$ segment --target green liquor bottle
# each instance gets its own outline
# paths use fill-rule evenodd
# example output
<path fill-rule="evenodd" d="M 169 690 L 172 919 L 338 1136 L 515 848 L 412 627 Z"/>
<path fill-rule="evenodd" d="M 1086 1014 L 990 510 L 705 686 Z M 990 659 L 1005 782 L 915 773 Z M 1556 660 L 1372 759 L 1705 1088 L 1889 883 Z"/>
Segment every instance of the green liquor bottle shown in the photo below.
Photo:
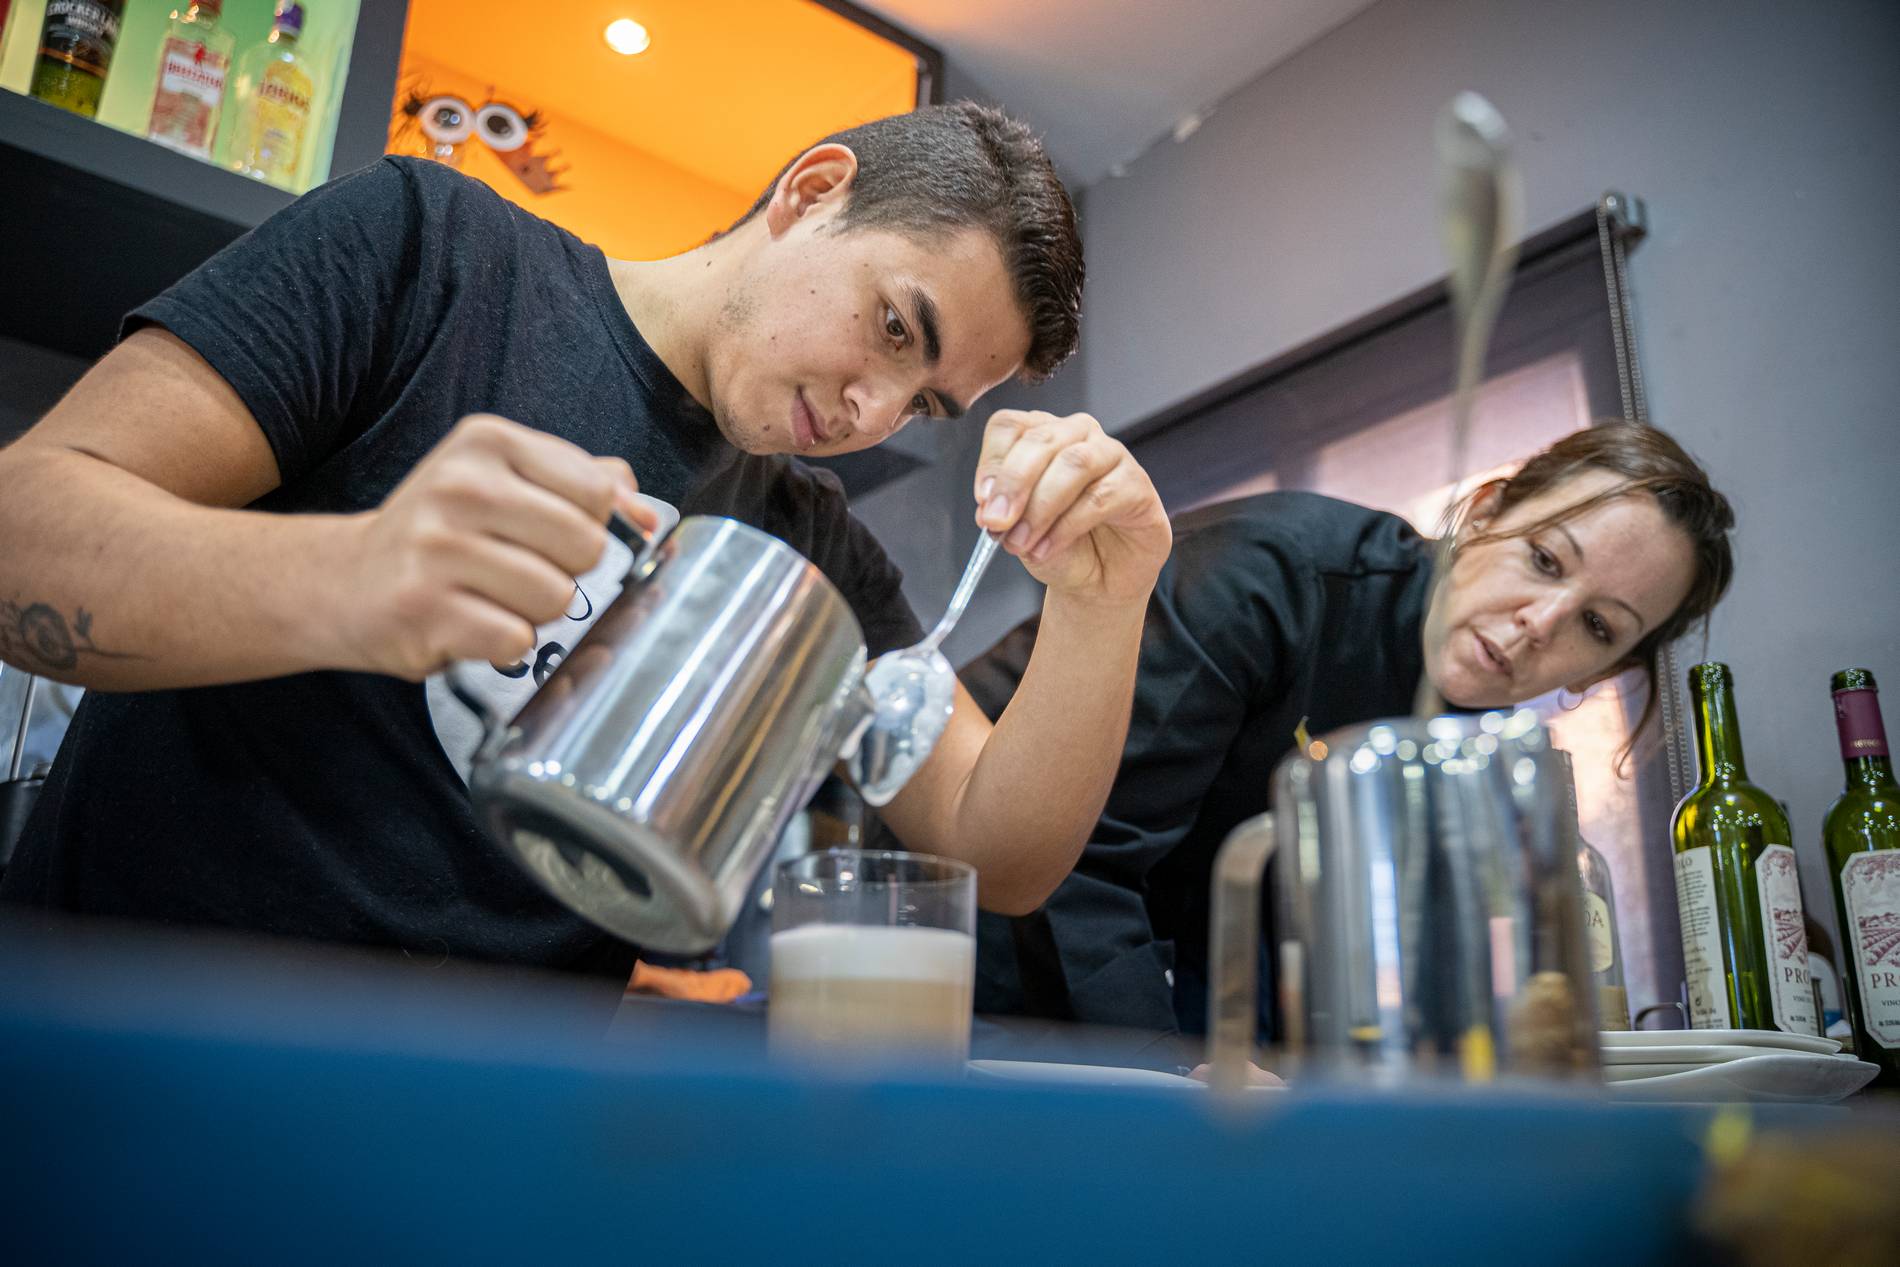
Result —
<path fill-rule="evenodd" d="M 1773 1029 L 1806 1036 L 1819 1034 L 1808 961 L 1804 912 L 1788 820 L 1772 796 L 1748 780 L 1728 666 L 1712 663 L 1694 666 L 1688 673 L 1702 780 L 1675 808 L 1673 827 L 1678 901 L 1692 1026 L 1699 1029 Z"/>
<path fill-rule="evenodd" d="M 96 115 L 118 37 L 124 0 L 49 0 L 45 12 L 38 54 L 29 90 L 33 97 L 89 118 Z"/>
<path fill-rule="evenodd" d="M 1881 1083 L 1900 1086 L 1900 787 L 1896 784 L 1871 671 L 1849 668 L 1833 675 L 1832 690 L 1847 786 L 1824 818 L 1823 837 L 1843 941 L 1844 976 L 1856 1050 L 1861 1059 L 1881 1065 Z"/>

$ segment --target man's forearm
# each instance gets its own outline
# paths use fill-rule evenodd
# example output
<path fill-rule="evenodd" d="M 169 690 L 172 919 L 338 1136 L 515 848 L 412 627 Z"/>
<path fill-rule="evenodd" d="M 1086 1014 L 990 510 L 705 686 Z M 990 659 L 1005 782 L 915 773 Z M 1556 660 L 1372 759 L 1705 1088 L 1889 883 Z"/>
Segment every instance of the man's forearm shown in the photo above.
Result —
<path fill-rule="evenodd" d="M 196 506 L 88 453 L 43 444 L 0 450 L 0 539 L 9 543 L 0 561 L 0 660 L 52 679 L 104 690 L 155 689 L 247 680 L 333 665 L 338 656 L 325 639 L 322 588 L 315 580 L 326 551 L 335 549 L 344 521 L 335 516 L 278 515 Z"/>
<path fill-rule="evenodd" d="M 1126 737 L 1145 610 L 1143 603 L 1100 608 L 1050 596 L 1045 605 L 1036 644 L 1019 688 L 984 745 L 957 800 L 952 831 L 982 875 L 985 907 L 1011 913 L 1034 909 L 1065 879 L 1094 829 L 1118 769 Z"/>

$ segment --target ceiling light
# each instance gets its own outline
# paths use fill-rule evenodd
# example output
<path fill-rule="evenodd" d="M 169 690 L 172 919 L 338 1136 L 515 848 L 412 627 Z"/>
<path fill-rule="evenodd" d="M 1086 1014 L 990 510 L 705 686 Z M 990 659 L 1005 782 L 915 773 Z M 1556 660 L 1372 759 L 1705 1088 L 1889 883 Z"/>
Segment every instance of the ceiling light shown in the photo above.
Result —
<path fill-rule="evenodd" d="M 649 48 L 650 38 L 646 28 L 632 19 L 622 18 L 610 23 L 605 30 L 605 40 L 613 50 L 624 55 L 635 55 Z"/>

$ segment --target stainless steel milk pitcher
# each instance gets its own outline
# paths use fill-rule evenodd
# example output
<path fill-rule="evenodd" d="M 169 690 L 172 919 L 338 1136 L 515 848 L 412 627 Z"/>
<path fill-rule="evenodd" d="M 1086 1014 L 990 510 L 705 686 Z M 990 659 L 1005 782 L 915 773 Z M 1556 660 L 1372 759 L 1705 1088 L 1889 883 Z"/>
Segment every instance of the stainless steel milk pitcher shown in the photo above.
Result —
<path fill-rule="evenodd" d="M 1336 732 L 1281 762 L 1273 781 L 1273 812 L 1240 825 L 1225 842 L 1215 864 L 1210 997 L 1210 1058 L 1218 1085 L 1238 1085 L 1255 1050 L 1261 874 L 1271 860 L 1275 876 L 1276 1043 L 1268 1060 L 1284 1073 L 1316 1072 L 1388 1084 L 1424 1074 L 1477 1083 L 1512 1074 L 1598 1077 L 1595 999 L 1583 932 L 1574 817 L 1568 810 L 1560 764 L 1533 713 L 1384 720 Z"/>
<path fill-rule="evenodd" d="M 639 945 L 675 953 L 703 953 L 724 937 L 747 897 L 750 881 L 785 827 L 836 762 L 852 753 L 870 717 L 864 638 L 848 603 L 815 566 L 777 538 L 730 519 L 690 516 L 653 544 L 623 521 L 614 530 L 638 555 L 620 594 L 511 722 L 483 716 L 489 732 L 472 764 L 469 790 L 488 829 L 553 896 L 600 926 Z M 465 688 L 456 693 L 480 714 L 487 711 Z"/>

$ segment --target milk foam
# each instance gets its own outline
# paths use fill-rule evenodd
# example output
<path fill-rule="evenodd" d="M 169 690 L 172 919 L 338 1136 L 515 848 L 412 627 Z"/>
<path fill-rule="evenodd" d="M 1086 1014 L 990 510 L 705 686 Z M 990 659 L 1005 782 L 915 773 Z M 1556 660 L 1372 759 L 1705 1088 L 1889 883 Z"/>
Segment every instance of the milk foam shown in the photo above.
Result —
<path fill-rule="evenodd" d="M 779 980 L 836 979 L 965 982 L 974 977 L 975 937 L 959 931 L 933 928 L 836 925 L 809 925 L 771 935 L 770 944 L 772 976 Z"/>

